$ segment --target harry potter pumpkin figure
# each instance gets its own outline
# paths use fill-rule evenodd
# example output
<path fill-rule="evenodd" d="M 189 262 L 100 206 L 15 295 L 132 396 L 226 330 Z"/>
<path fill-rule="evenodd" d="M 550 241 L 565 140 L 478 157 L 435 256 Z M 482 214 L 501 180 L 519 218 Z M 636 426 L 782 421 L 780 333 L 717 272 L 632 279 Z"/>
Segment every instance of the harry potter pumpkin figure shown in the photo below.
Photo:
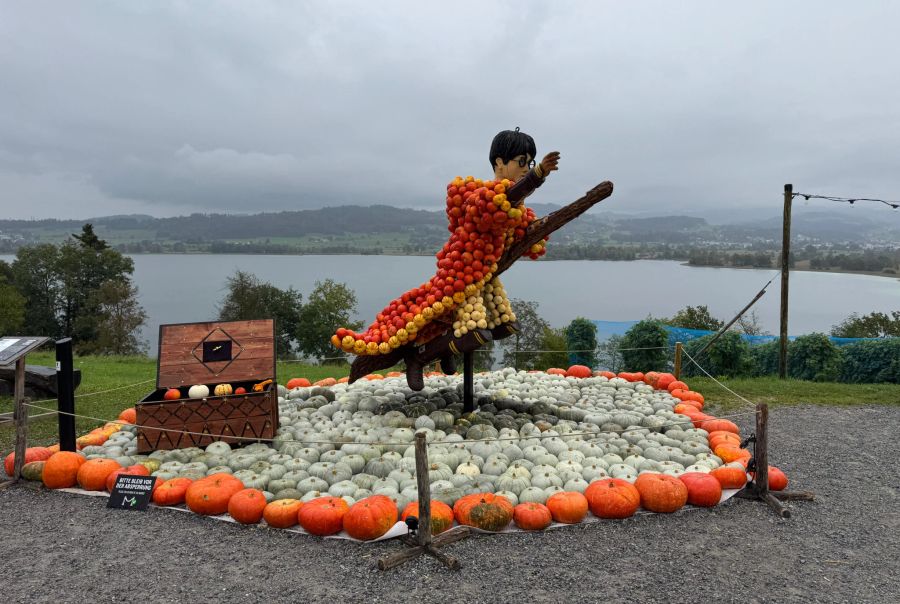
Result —
<path fill-rule="evenodd" d="M 446 209 L 451 236 L 437 255 L 437 272 L 431 279 L 394 300 L 380 312 L 365 333 L 358 334 L 341 327 L 332 338 L 333 345 L 359 355 L 350 376 L 351 382 L 377 368 L 389 366 L 401 358 L 405 361 L 408 385 L 414 390 L 422 390 L 424 366 L 439 359 L 444 373 L 456 373 L 454 355 L 472 351 L 492 340 L 505 338 L 517 331 L 516 319 L 502 284 L 497 277 L 498 263 L 505 250 L 524 237 L 528 226 L 535 220 L 534 211 L 524 206 L 523 200 L 542 184 L 551 172 L 558 169 L 559 152 L 551 152 L 536 164 L 536 147 L 533 138 L 517 129 L 499 132 L 493 139 L 489 157 L 495 176 L 490 180 L 457 177 L 447 187 Z M 533 260 L 545 254 L 546 237 L 523 251 Z M 368 360 L 360 357 L 382 355 L 390 358 Z"/>

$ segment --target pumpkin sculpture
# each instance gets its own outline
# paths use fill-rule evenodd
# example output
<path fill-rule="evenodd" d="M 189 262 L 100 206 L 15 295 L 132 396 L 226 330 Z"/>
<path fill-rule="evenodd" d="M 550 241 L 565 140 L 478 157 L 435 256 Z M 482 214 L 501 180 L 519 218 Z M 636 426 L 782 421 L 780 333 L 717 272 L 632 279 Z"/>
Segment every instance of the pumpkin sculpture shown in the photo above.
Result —
<path fill-rule="evenodd" d="M 463 497 L 456 502 L 453 508 L 457 522 L 483 530 L 495 532 L 504 530 L 512 520 L 514 508 L 507 498 L 489 493 L 477 493 Z"/>
<path fill-rule="evenodd" d="M 592 513 L 599 518 L 612 519 L 623 519 L 632 516 L 640 505 L 640 494 L 633 484 L 619 478 L 608 478 L 592 482 L 586 490 L 584 494 Z"/>
<path fill-rule="evenodd" d="M 554 521 L 567 524 L 573 524 L 580 523 L 586 515 L 588 510 L 588 502 L 583 494 L 576 492 L 564 492 L 556 492 L 547 499 L 546 506 L 550 511 Z"/>
<path fill-rule="evenodd" d="M 301 527 L 311 534 L 321 536 L 333 535 L 341 531 L 343 527 L 343 520 L 350 507 L 344 499 L 337 497 L 322 497 L 307 502 L 299 509 L 298 520 Z"/>
<path fill-rule="evenodd" d="M 228 502 L 233 495 L 244 488 L 243 482 L 231 475 L 223 473 L 216 473 L 194 482 L 186 489 L 185 500 L 190 510 L 200 515 L 217 515 L 224 514 L 228 509 Z"/>
<path fill-rule="evenodd" d="M 553 521 L 551 512 L 545 505 L 534 502 L 528 502 L 516 505 L 514 509 L 513 518 L 517 527 L 523 530 L 545 530 Z"/>
<path fill-rule="evenodd" d="M 452 508 L 448 505 L 440 501 L 431 500 L 431 530 L 433 535 L 438 534 L 447 530 L 454 524 L 454 514 Z M 419 504 L 417 500 L 408 504 L 403 511 L 400 519 L 404 521 L 409 517 L 419 517 Z"/>
<path fill-rule="evenodd" d="M 78 469 L 87 461 L 84 457 L 78 453 L 65 451 L 61 451 L 55 453 L 46 460 L 43 470 L 42 477 L 45 486 L 52 489 L 67 488 L 74 486 L 77 481 Z"/>
<path fill-rule="evenodd" d="M 398 512 L 396 505 L 392 499 L 382 495 L 373 495 L 355 503 L 348 511 L 344 517 L 344 530 L 353 538 L 366 541 L 376 539 L 382 536 L 397 522 Z"/>
<path fill-rule="evenodd" d="M 677 478 L 669 475 L 653 473 L 645 473 L 638 476 L 634 485 L 640 494 L 642 506 L 651 511 L 661 513 L 670 513 L 682 508 L 687 501 L 688 495 L 688 490 L 684 483 Z"/>
<path fill-rule="evenodd" d="M 267 503 L 264 494 L 259 490 L 250 488 L 239 491 L 232 496 L 228 503 L 228 512 L 231 517 L 241 524 L 256 524 L 262 519 Z"/>

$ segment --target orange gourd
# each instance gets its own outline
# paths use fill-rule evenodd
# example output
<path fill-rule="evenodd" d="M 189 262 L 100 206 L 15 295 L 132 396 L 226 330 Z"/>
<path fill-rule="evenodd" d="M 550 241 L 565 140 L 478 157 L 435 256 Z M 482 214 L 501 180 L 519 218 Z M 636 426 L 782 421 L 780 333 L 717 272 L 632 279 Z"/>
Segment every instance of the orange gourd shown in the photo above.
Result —
<path fill-rule="evenodd" d="M 229 499 L 227 508 L 229 515 L 241 524 L 256 524 L 262 519 L 264 510 L 267 505 L 265 497 L 261 490 L 249 488 L 237 492 Z"/>
<path fill-rule="evenodd" d="M 192 479 L 185 477 L 176 477 L 164 482 L 154 490 L 152 498 L 154 503 L 161 506 L 174 506 L 184 503 L 187 489 L 193 483 Z"/>
<path fill-rule="evenodd" d="M 299 513 L 304 505 L 303 501 L 288 498 L 274 501 L 265 506 L 263 513 L 263 517 L 268 525 L 277 528 L 289 528 L 298 524 L 298 519 Z"/>
<path fill-rule="evenodd" d="M 43 471 L 42 479 L 45 486 L 55 489 L 72 487 L 77 483 L 77 479 L 79 468 L 87 461 L 84 457 L 78 453 L 66 451 L 60 451 L 52 455 L 46 460 Z"/>
<path fill-rule="evenodd" d="M 621 519 L 630 517 L 635 513 L 640 504 L 640 495 L 634 485 L 624 480 L 615 478 L 608 478 L 591 482 L 584 494 L 592 513 L 597 517 L 609 519 Z"/>
<path fill-rule="evenodd" d="M 571 365 L 565 375 L 569 377 L 584 378 L 592 377 L 593 373 L 589 367 L 582 365 Z"/>
<path fill-rule="evenodd" d="M 433 500 L 431 503 L 431 523 L 433 535 L 443 532 L 451 528 L 454 522 L 454 514 L 452 508 L 443 502 Z M 410 516 L 418 518 L 419 512 L 419 504 L 417 500 L 407 505 L 404 509 L 401 515 L 401 520 L 405 521 Z"/>
<path fill-rule="evenodd" d="M 50 448 L 40 447 L 30 447 L 25 449 L 25 457 L 23 465 L 35 461 L 43 461 L 48 459 L 53 453 Z M 4 469 L 7 475 L 12 477 L 14 470 L 15 452 L 11 452 L 6 457 L 4 463 Z"/>
<path fill-rule="evenodd" d="M 744 487 L 747 481 L 747 474 L 745 469 L 727 466 L 722 466 L 713 470 L 709 473 L 718 480 L 723 489 L 739 489 Z"/>
<path fill-rule="evenodd" d="M 344 499 L 337 497 L 321 497 L 307 502 L 299 509 L 298 516 L 299 523 L 302 528 L 313 535 L 324 536 L 332 535 L 341 531 L 343 527 L 343 519 L 350 507 Z"/>
<path fill-rule="evenodd" d="M 388 497 L 381 495 L 373 495 L 357 502 L 348 510 L 344 517 L 344 530 L 353 538 L 366 541 L 376 539 L 386 533 L 396 523 L 398 516 L 398 511 L 395 503 Z"/>
<path fill-rule="evenodd" d="M 580 523 L 586 515 L 588 510 L 588 502 L 583 494 L 576 492 L 557 492 L 550 496 L 546 502 L 546 506 L 550 511 L 554 521 L 567 524 L 573 524 Z"/>
<path fill-rule="evenodd" d="M 243 482 L 231 475 L 224 473 L 216 473 L 193 482 L 187 489 L 185 496 L 185 501 L 191 511 L 203 515 L 217 515 L 224 514 L 228 509 L 228 502 L 233 495 L 244 488 Z"/>
<path fill-rule="evenodd" d="M 640 494 L 642 506 L 651 511 L 661 513 L 670 513 L 678 510 L 687 502 L 688 490 L 684 483 L 677 478 L 669 475 L 654 473 L 644 473 L 639 475 L 634 484 Z"/>
<path fill-rule="evenodd" d="M 546 529 L 552 523 L 552 515 L 549 509 L 545 505 L 534 502 L 528 502 L 519 504 L 514 507 L 513 516 L 514 522 L 518 528 L 529 531 Z"/>
<path fill-rule="evenodd" d="M 704 507 L 711 507 L 716 505 L 720 501 L 722 493 L 722 489 L 721 485 L 717 479 L 709 474 L 700 472 L 689 472 L 679 476 L 678 479 L 684 483 L 688 491 L 687 502 L 693 505 Z"/>

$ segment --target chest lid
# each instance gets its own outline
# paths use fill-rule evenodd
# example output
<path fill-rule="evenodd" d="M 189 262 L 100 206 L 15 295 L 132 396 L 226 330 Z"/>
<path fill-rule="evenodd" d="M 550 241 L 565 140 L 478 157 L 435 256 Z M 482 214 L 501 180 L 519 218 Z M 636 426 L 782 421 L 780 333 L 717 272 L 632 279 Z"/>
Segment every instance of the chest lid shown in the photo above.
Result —
<path fill-rule="evenodd" d="M 160 325 L 157 388 L 173 388 L 188 385 L 276 379 L 275 330 L 274 319 L 225 322 L 210 322 Z"/>

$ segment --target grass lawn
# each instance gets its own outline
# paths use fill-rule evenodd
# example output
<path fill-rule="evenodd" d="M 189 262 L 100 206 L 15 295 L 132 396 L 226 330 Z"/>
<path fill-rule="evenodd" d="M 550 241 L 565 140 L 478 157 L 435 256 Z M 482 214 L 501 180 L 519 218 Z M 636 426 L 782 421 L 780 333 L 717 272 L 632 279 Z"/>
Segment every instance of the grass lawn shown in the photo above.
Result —
<path fill-rule="evenodd" d="M 115 419 L 121 410 L 132 406 L 155 388 L 156 360 L 145 357 L 87 357 L 75 358 L 75 367 L 82 370 L 82 382 L 76 393 L 76 413 L 100 419 L 77 419 L 76 426 L 79 435 L 109 420 Z M 767 378 L 724 379 L 725 385 L 752 402 L 766 402 L 773 406 L 802 404 L 855 405 L 889 404 L 900 405 L 900 384 L 851 384 L 810 382 Z M 305 377 L 312 382 L 329 376 L 338 378 L 349 374 L 348 364 L 320 366 L 294 362 L 279 362 L 276 369 L 281 384 L 294 377 Z M 692 388 L 704 394 L 710 408 L 722 412 L 748 407 L 747 403 L 729 393 L 711 379 L 694 377 L 688 382 Z M 58 423 L 55 416 L 34 420 L 28 427 L 29 445 L 47 445 L 57 442 Z M 15 432 L 13 424 L 4 424 L 0 429 L 0 453 L 13 449 Z M 39 352 L 28 355 L 27 363 L 54 366 L 55 360 L 53 352 Z M 12 399 L 0 397 L 0 413 L 12 410 Z M 57 402 L 53 401 L 35 403 L 55 410 Z M 29 413 L 35 415 L 43 412 L 32 408 Z"/>

